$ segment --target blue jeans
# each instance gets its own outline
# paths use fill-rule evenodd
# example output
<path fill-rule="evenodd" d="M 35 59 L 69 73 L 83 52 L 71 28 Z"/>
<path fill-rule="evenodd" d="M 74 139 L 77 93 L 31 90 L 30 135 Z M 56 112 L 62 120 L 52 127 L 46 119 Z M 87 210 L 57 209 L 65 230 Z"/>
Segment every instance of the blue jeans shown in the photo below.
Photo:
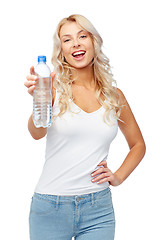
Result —
<path fill-rule="evenodd" d="M 107 189 L 97 192 L 88 194 L 71 196 L 63 196 L 42 194 L 34 193 L 31 204 L 29 218 L 30 240 L 71 240 L 73 236 L 75 240 L 81 240 L 114 240 L 115 224 L 115 219 L 110 188 L 108 187 Z"/>

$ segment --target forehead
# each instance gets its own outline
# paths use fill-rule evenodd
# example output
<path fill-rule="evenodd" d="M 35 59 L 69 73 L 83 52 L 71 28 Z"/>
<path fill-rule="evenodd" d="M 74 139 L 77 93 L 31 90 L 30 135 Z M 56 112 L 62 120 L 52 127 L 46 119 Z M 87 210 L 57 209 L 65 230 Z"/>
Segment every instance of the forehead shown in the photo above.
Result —
<path fill-rule="evenodd" d="M 60 32 L 60 38 L 64 36 L 62 35 L 68 35 L 66 34 L 72 35 L 76 34 L 80 31 L 83 30 L 85 31 L 80 25 L 75 22 L 68 22 L 66 23 L 61 27 Z"/>

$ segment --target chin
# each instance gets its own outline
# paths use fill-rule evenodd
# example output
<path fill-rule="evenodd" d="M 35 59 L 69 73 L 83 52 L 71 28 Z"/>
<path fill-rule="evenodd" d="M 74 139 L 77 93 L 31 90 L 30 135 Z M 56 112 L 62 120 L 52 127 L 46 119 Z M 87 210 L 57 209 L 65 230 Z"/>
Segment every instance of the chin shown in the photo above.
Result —
<path fill-rule="evenodd" d="M 84 63 L 80 63 L 76 64 L 74 63 L 69 63 L 70 66 L 76 68 L 77 69 L 81 69 L 86 68 L 91 66 L 92 62 L 91 60 L 90 62 Z"/>

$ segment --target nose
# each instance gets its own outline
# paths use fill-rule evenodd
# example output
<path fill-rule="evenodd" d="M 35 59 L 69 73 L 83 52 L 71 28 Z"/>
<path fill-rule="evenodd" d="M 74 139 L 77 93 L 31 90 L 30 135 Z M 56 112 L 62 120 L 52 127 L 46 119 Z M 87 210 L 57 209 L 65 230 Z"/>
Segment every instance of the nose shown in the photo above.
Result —
<path fill-rule="evenodd" d="M 80 45 L 79 41 L 76 39 L 74 39 L 73 43 L 73 47 L 79 47 Z"/>

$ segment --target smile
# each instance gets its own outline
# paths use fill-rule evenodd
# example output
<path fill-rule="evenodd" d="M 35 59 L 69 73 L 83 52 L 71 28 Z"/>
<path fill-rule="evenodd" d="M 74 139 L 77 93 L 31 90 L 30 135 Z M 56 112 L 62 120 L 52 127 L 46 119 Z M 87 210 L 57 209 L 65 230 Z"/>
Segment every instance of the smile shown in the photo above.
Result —
<path fill-rule="evenodd" d="M 74 58 L 74 59 L 78 60 L 82 60 L 83 59 L 86 52 L 87 51 L 81 50 L 78 51 L 74 52 L 73 51 L 72 55 Z"/>

